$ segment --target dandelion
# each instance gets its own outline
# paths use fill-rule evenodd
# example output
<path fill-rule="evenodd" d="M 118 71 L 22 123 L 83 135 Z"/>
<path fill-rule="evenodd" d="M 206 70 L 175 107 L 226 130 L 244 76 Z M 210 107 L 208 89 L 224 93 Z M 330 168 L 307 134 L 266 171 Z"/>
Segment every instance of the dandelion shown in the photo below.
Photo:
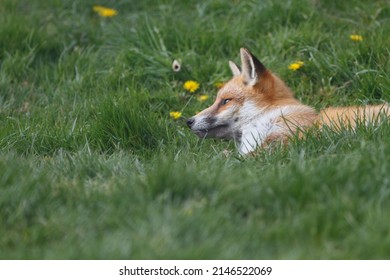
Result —
<path fill-rule="evenodd" d="M 170 117 L 175 120 L 179 119 L 181 117 L 182 113 L 177 111 L 173 111 L 169 113 Z"/>
<path fill-rule="evenodd" d="M 116 16 L 118 12 L 114 9 L 108 8 L 101 6 L 93 6 L 93 11 L 95 11 L 99 16 L 104 17 L 111 17 Z"/>
<path fill-rule="evenodd" d="M 200 95 L 198 98 L 199 101 L 202 102 L 206 101 L 209 97 L 210 96 L 203 94 L 205 95 Z"/>
<path fill-rule="evenodd" d="M 304 64 L 304 62 L 302 61 L 297 61 L 293 63 L 288 66 L 288 70 L 289 69 L 293 71 L 295 71 L 301 68 Z"/>
<path fill-rule="evenodd" d="M 175 72 L 179 72 L 181 69 L 181 65 L 179 61 L 175 59 L 172 64 L 172 70 Z"/>
<path fill-rule="evenodd" d="M 185 82 L 183 87 L 187 90 L 192 93 L 196 91 L 199 87 L 200 86 L 198 82 L 191 80 Z"/>
<path fill-rule="evenodd" d="M 224 84 L 223 82 L 217 82 L 213 84 L 215 85 L 214 86 L 218 89 L 222 88 Z"/>
<path fill-rule="evenodd" d="M 359 42 L 363 40 L 363 37 L 361 35 L 353 34 L 348 37 L 352 40 L 352 41 Z"/>

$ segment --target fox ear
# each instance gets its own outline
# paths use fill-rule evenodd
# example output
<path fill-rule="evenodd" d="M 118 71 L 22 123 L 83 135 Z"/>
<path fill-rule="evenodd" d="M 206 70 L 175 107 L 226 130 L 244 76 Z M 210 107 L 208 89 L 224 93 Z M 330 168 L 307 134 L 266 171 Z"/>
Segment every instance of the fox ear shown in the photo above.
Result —
<path fill-rule="evenodd" d="M 240 69 L 234 62 L 230 61 L 229 60 L 229 65 L 231 70 L 233 74 L 233 76 L 237 76 L 241 74 L 241 70 Z"/>
<path fill-rule="evenodd" d="M 242 72 L 244 80 L 245 83 L 249 85 L 253 86 L 258 82 L 259 78 L 261 75 L 266 69 L 264 65 L 254 56 L 252 55 L 250 51 L 245 48 L 241 48 L 240 51 L 242 67 Z"/>

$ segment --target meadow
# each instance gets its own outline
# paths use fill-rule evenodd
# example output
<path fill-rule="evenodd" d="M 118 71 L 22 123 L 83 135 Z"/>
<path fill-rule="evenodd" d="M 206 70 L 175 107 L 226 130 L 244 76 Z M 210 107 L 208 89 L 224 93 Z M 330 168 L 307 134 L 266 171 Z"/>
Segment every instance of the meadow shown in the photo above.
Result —
<path fill-rule="evenodd" d="M 233 143 L 209 139 L 199 139 L 186 127 L 185 119 L 213 103 L 219 84 L 231 79 L 228 59 L 239 63 L 239 47 L 247 47 L 270 69 L 286 81 L 299 100 L 318 109 L 328 106 L 377 104 L 390 101 L 390 1 L 338 0 L 191 1 L 169 0 L 124 1 L 60 0 L 2 0 L 0 23 L 0 259 L 390 259 L 390 123 L 386 120 L 375 126 L 358 126 L 355 132 L 326 130 L 309 132 L 305 139 L 294 139 L 289 146 L 261 151 L 257 157 L 240 158 Z M 197 81 L 201 87 L 192 93 L 182 87 L 187 80 Z M 115 9 L 116 14 L 99 14 L 94 5 Z M 171 64 L 176 58 L 181 64 L 180 72 L 173 71 Z M 288 66 L 297 61 L 305 63 L 300 69 L 292 70 Z M 173 119 L 170 112 L 180 112 L 180 117 Z"/>

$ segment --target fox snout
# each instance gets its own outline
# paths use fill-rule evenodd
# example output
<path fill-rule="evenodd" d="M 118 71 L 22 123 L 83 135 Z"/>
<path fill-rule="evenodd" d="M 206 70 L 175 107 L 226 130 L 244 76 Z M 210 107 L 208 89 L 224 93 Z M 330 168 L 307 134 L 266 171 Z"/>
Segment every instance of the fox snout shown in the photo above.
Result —
<path fill-rule="evenodd" d="M 203 138 L 210 138 L 231 139 L 236 139 L 239 134 L 233 128 L 229 119 L 225 120 L 214 116 L 201 115 L 197 115 L 188 119 L 186 122 L 188 126 L 198 137 Z"/>
<path fill-rule="evenodd" d="M 186 121 L 187 126 L 198 136 L 202 138 L 208 136 L 208 132 L 211 127 L 211 123 L 209 119 L 201 117 L 193 116 Z"/>
<path fill-rule="evenodd" d="M 192 117 L 190 118 L 186 121 L 188 128 L 189 126 L 190 130 L 195 121 L 195 119 L 196 118 Z"/>
<path fill-rule="evenodd" d="M 208 127 L 210 126 L 204 124 L 207 124 L 203 122 L 203 125 L 199 125 L 199 120 L 197 123 L 195 115 L 187 120 L 187 126 L 198 136 L 202 138 L 207 137 Z"/>

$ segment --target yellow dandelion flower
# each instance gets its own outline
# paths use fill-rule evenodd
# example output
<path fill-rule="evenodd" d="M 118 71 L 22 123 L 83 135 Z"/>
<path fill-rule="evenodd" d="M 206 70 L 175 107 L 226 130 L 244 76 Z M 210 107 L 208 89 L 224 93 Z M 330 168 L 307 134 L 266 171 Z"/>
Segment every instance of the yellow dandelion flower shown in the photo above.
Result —
<path fill-rule="evenodd" d="M 302 61 L 297 61 L 293 63 L 288 66 L 288 70 L 289 69 L 293 71 L 295 71 L 301 68 L 304 64 L 304 62 Z"/>
<path fill-rule="evenodd" d="M 192 93 L 196 91 L 199 87 L 200 86 L 198 82 L 191 80 L 185 82 L 183 87 L 187 90 Z"/>
<path fill-rule="evenodd" d="M 224 83 L 222 82 L 217 82 L 213 84 L 215 85 L 214 86 L 219 89 L 223 87 Z"/>
<path fill-rule="evenodd" d="M 99 16 L 104 17 L 112 17 L 117 15 L 118 14 L 117 10 L 109 8 L 108 8 L 101 6 L 93 6 L 93 11 L 95 11 Z"/>
<path fill-rule="evenodd" d="M 363 37 L 361 35 L 353 34 L 348 37 L 352 40 L 352 41 L 359 42 L 363 40 Z"/>
<path fill-rule="evenodd" d="M 200 95 L 198 98 L 199 101 L 202 102 L 206 101 L 209 97 L 210 96 L 203 94 L 205 95 Z"/>
<path fill-rule="evenodd" d="M 173 111 L 169 113 L 171 118 L 173 118 L 175 120 L 179 119 L 181 117 L 182 113 L 177 111 Z"/>

